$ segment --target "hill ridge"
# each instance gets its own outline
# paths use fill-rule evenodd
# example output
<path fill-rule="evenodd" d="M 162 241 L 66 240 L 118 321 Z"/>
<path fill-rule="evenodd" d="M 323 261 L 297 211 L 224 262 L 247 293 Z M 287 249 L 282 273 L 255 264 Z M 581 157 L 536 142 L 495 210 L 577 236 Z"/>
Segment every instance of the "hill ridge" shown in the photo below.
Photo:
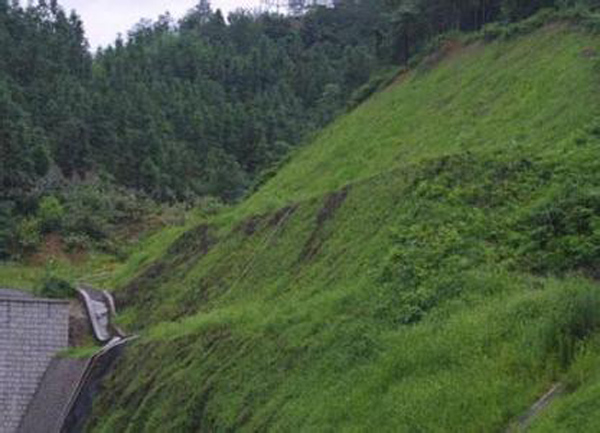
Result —
<path fill-rule="evenodd" d="M 597 283 L 587 277 L 595 266 L 600 209 L 597 117 L 600 113 L 596 60 L 580 56 L 583 50 L 598 43 L 597 36 L 563 26 L 542 29 L 514 40 L 495 42 L 437 64 L 433 69 L 377 95 L 327 128 L 252 196 L 239 205 L 203 219 L 191 231 L 176 227 L 158 235 L 117 277 L 116 297 L 125 297 L 127 327 L 145 332 L 107 383 L 95 409 L 92 431 L 154 431 L 275 430 L 441 430 L 490 431 L 504 429 L 558 379 L 581 371 L 581 353 L 600 353 L 594 337 L 599 329 Z M 589 379 L 595 370 L 591 368 L 580 375 Z"/>

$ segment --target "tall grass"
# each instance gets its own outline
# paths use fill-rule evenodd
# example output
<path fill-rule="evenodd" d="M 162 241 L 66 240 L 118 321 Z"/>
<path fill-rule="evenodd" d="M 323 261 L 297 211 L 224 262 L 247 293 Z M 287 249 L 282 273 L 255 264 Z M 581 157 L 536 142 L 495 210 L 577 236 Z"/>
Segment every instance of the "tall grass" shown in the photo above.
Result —
<path fill-rule="evenodd" d="M 248 201 L 201 222 L 193 231 L 170 229 L 149 240 L 116 279 L 118 296 L 126 302 L 126 324 L 143 335 L 117 367 L 96 404 L 91 431 L 500 431 L 514 421 L 555 381 L 565 379 L 583 391 L 577 403 L 595 394 L 596 387 L 585 388 L 597 374 L 592 362 L 597 355 L 600 298 L 594 281 L 594 258 L 600 242 L 595 190 L 600 186 L 596 121 L 599 111 L 597 60 L 581 54 L 598 43 L 597 36 L 555 25 L 515 40 L 466 46 L 429 71 L 410 74 L 327 128 Z M 546 427 L 558 425 L 564 401 Z"/>

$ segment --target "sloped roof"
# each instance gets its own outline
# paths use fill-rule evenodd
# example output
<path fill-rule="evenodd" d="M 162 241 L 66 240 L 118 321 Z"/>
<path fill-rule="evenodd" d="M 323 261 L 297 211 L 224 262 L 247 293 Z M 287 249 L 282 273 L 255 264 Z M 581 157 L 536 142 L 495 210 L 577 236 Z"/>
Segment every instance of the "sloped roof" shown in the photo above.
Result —
<path fill-rule="evenodd" d="M 14 289 L 2 288 L 0 288 L 0 298 L 21 298 L 30 299 L 34 296 L 29 293 L 22 291 Z"/>
<path fill-rule="evenodd" d="M 72 399 L 90 360 L 84 359 L 54 358 L 45 374 L 35 395 L 28 408 L 19 428 L 18 433 L 60 433 L 70 400 Z"/>

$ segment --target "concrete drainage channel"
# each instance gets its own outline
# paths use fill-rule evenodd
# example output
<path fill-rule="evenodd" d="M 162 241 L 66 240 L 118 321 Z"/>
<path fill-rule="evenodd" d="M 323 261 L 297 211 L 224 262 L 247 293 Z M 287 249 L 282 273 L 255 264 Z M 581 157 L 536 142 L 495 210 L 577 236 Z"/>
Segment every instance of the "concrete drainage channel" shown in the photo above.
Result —
<path fill-rule="evenodd" d="M 100 291 L 88 286 L 79 286 L 78 291 L 80 299 L 86 310 L 94 337 L 104 346 L 90 358 L 80 359 L 54 357 L 39 384 L 38 388 L 19 425 L 17 433 L 40 433 L 79 432 L 83 430 L 86 421 L 91 413 L 93 398 L 97 393 L 101 382 L 123 350 L 136 336 L 126 336 L 114 323 L 116 312 L 114 300 L 108 292 Z"/>
<path fill-rule="evenodd" d="M 124 338 L 124 333 L 115 325 L 113 320 L 116 316 L 116 309 L 114 299 L 111 294 L 106 291 L 100 291 L 88 286 L 81 285 L 77 290 L 86 307 L 90 320 L 94 334 L 97 340 L 103 343 L 106 343 L 116 338 Z"/>
<path fill-rule="evenodd" d="M 77 432 L 82 431 L 91 412 L 94 395 L 97 394 L 100 383 L 103 378 L 109 371 L 114 362 L 121 354 L 126 344 L 136 337 L 114 338 L 88 361 L 77 387 L 74 392 L 65 409 L 62 417 L 63 421 L 60 431 L 65 432 Z"/>

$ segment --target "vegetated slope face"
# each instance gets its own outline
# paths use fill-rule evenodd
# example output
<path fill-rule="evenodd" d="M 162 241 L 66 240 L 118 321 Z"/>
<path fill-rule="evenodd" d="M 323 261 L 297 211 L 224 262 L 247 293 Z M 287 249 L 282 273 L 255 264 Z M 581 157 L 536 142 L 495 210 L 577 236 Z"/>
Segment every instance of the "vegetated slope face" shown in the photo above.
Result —
<path fill-rule="evenodd" d="M 146 263 L 131 279 L 132 266 L 118 280 L 129 279 L 115 294 L 126 308 L 127 324 L 143 334 L 108 381 L 96 404 L 92 431 L 219 431 L 223 430 L 344 431 L 495 431 L 506 427 L 564 373 L 575 374 L 583 381 L 595 372 L 581 358 L 597 352 L 594 336 L 600 323 L 596 285 L 600 219 L 599 80 L 596 37 L 556 25 L 514 41 L 467 46 L 428 71 L 415 72 L 332 125 L 249 200 L 167 243 L 178 234 L 162 235 L 151 251 L 134 257 L 135 263 Z"/>
<path fill-rule="evenodd" d="M 254 204 L 270 203 L 275 199 L 286 202 L 333 190 L 357 179 L 368 177 L 388 168 L 409 164 L 428 158 L 469 150 L 485 151 L 495 149 L 509 151 L 516 146 L 525 146 L 538 152 L 556 148 L 556 143 L 572 133 L 592 117 L 595 94 L 589 87 L 597 76 L 593 71 L 595 54 L 593 42 L 555 27 L 525 38 L 506 43 L 488 45 L 474 44 L 451 54 L 444 64 L 426 73 L 408 75 L 388 91 L 380 93 L 350 115 L 342 118 L 318 136 L 315 144 L 304 149 L 264 188 L 250 202 Z M 557 42 L 558 35 L 566 40 Z"/>

